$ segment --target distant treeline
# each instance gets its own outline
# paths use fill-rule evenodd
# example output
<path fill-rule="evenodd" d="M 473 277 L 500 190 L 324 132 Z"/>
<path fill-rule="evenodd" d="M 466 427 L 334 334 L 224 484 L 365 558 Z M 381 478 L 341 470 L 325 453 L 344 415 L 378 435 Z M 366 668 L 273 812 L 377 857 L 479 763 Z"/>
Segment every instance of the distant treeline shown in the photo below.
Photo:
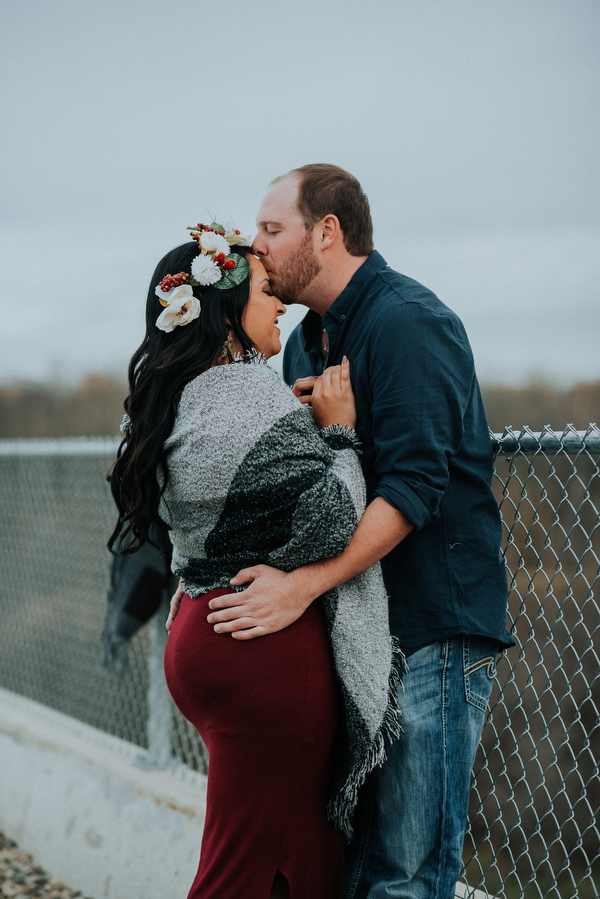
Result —
<path fill-rule="evenodd" d="M 78 386 L 69 388 L 48 384 L 16 384 L 0 386 L 0 438 L 90 436 L 117 436 L 123 412 L 123 401 L 128 390 L 123 383 L 100 374 L 90 374 Z M 547 424 L 561 430 L 567 423 L 584 430 L 590 422 L 600 422 L 600 380 L 586 383 L 564 390 L 540 381 L 517 387 L 490 384 L 481 386 L 490 426 L 494 432 L 503 431 L 506 425 L 519 429 L 525 425 L 539 431 Z"/>
<path fill-rule="evenodd" d="M 502 432 L 507 425 L 520 430 L 525 424 L 535 431 L 541 431 L 546 424 L 560 430 L 569 423 L 579 430 L 586 429 L 590 423 L 600 423 L 600 380 L 590 382 L 585 382 L 564 390 L 541 381 L 536 381 L 526 385 L 515 387 L 487 384 L 482 385 L 482 392 L 490 428 L 495 432 Z"/>
<path fill-rule="evenodd" d="M 68 388 L 47 383 L 31 383 L 0 386 L 0 438 L 91 436 L 118 436 L 123 413 L 123 402 L 128 390 L 124 384 L 103 375 L 90 374 L 75 387 Z"/>

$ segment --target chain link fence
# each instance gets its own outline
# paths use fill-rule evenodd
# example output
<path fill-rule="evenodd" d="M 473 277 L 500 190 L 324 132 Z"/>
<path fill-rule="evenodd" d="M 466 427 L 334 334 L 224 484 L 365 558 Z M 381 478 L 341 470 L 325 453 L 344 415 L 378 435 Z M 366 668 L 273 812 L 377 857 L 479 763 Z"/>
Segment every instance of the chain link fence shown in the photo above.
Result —
<path fill-rule="evenodd" d="M 497 680 L 475 768 L 475 779 L 465 851 L 465 880 L 492 895 L 511 897 L 598 897 L 600 884 L 598 812 L 600 808 L 599 755 L 599 606 L 597 591 L 600 581 L 600 430 L 592 424 L 585 433 L 569 427 L 559 434 L 548 428 L 536 435 L 526 428 L 519 433 L 509 428 L 495 439 L 496 451 L 494 485 L 501 511 L 505 534 L 504 550 L 509 574 L 509 620 L 518 645 L 499 661 Z"/>
<path fill-rule="evenodd" d="M 507 431 L 494 437 L 496 451 L 494 485 L 505 528 L 505 551 L 510 580 L 509 619 L 518 645 L 499 660 L 489 716 L 477 756 L 462 877 L 469 885 L 466 894 L 525 899 L 600 896 L 599 778 L 598 656 L 599 603 L 596 594 L 600 572 L 600 429 L 592 424 L 587 431 Z M 161 658 L 165 640 L 164 614 L 160 613 L 133 638 L 126 680 L 103 668 L 100 644 L 110 560 L 104 545 L 116 518 L 105 478 L 119 442 L 115 439 L 0 440 L 0 604 L 3 626 L 0 632 L 0 687 L 21 694 L 148 750 L 140 755 L 140 763 L 206 771 L 207 754 L 195 731 L 172 706 L 162 676 Z"/>

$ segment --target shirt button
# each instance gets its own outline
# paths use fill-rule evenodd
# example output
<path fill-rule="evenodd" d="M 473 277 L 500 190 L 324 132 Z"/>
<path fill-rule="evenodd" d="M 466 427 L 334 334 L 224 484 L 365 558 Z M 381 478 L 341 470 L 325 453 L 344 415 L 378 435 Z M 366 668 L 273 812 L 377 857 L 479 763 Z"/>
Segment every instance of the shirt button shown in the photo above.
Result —
<path fill-rule="evenodd" d="M 345 320 L 345 314 L 341 314 L 340 318 L 341 318 L 342 321 Z"/>

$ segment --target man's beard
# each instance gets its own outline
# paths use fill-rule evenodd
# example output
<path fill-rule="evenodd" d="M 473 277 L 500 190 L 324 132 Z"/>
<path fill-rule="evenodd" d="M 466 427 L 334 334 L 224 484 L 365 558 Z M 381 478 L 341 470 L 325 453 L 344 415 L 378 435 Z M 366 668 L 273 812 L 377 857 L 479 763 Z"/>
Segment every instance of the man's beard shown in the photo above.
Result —
<path fill-rule="evenodd" d="M 313 280 L 321 272 L 321 267 L 313 251 L 312 244 L 312 231 L 309 231 L 295 254 L 284 269 L 280 271 L 272 285 L 273 291 L 280 300 L 287 305 L 297 303 L 303 292 Z"/>

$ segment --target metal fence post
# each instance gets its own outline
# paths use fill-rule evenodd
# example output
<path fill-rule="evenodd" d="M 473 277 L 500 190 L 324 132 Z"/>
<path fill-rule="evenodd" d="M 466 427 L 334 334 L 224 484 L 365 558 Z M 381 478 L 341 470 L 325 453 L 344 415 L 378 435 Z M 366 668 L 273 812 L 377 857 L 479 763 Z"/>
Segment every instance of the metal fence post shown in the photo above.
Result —
<path fill-rule="evenodd" d="M 146 728 L 148 744 L 148 754 L 138 756 L 135 763 L 140 767 L 151 769 L 165 769 L 170 763 L 172 756 L 171 734 L 172 730 L 173 704 L 166 684 L 163 665 L 163 659 L 168 633 L 165 626 L 169 608 L 169 599 L 165 594 L 161 606 L 149 624 L 148 685 L 147 697 L 148 715 Z"/>

